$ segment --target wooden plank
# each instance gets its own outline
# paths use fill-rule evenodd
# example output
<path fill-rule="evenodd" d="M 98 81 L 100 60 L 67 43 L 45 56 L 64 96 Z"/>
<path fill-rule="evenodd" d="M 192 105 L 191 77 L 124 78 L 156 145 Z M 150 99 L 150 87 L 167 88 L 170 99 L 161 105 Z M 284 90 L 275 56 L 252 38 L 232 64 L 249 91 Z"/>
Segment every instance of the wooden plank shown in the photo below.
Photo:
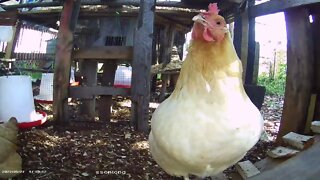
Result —
<path fill-rule="evenodd" d="M 246 161 L 240 162 L 235 165 L 236 168 L 238 172 L 241 176 L 243 179 L 247 179 L 254 176 L 258 175 L 261 172 L 248 160 Z"/>
<path fill-rule="evenodd" d="M 54 71 L 50 70 L 37 69 L 23 68 L 12 68 L 16 71 L 20 71 L 35 72 L 47 73 L 51 73 Z"/>
<path fill-rule="evenodd" d="M 306 121 L 313 83 L 314 70 L 313 65 L 314 64 L 312 35 L 311 30 L 311 26 L 309 22 L 309 14 L 308 9 L 301 7 L 300 8 L 290 9 L 285 12 L 287 31 L 287 74 L 285 96 L 284 105 L 280 127 L 280 129 L 277 138 L 277 143 L 281 142 L 281 137 L 290 132 L 302 133 L 305 128 Z"/>
<path fill-rule="evenodd" d="M 289 133 L 282 137 L 283 140 L 286 144 L 298 149 L 301 150 L 305 149 L 313 145 L 314 141 L 314 137 L 312 136 L 308 136 L 299 134 L 292 132 Z"/>
<path fill-rule="evenodd" d="M 268 157 L 264 158 L 264 159 L 259 161 L 254 164 L 262 173 L 268 170 L 270 170 L 277 167 L 280 164 L 286 161 L 288 158 L 275 159 Z"/>
<path fill-rule="evenodd" d="M 82 99 L 83 98 L 91 98 L 95 96 L 104 95 L 114 95 L 112 96 L 119 95 L 126 96 L 130 95 L 130 89 L 122 88 L 109 87 L 99 86 L 73 86 L 71 87 L 70 88 L 70 97 L 74 98 L 78 98 Z"/>
<path fill-rule="evenodd" d="M 251 18 L 249 15 L 249 19 L 248 40 L 248 52 L 246 69 L 245 82 L 245 84 L 253 84 L 253 80 L 254 66 L 255 57 L 256 51 L 255 52 L 256 47 L 255 36 L 255 18 Z M 248 10 L 249 10 L 254 6 L 255 2 L 255 0 L 249 0 L 248 3 Z"/>
<path fill-rule="evenodd" d="M 313 5 L 320 2 L 318 1 L 320 0 L 289 0 L 291 1 L 285 0 L 271 0 L 269 1 L 255 6 L 249 10 L 249 16 L 252 18 L 265 15 L 279 12 L 287 10 L 291 8 L 308 5 Z"/>
<path fill-rule="evenodd" d="M 278 158 L 284 158 L 291 157 L 297 154 L 298 153 L 300 152 L 297 150 L 286 147 L 279 146 L 267 152 L 267 154 L 269 157 L 277 159 Z"/>
<path fill-rule="evenodd" d="M 68 122 L 68 109 L 67 104 L 69 84 L 71 65 L 71 55 L 73 47 L 73 34 L 77 21 L 80 8 L 81 0 L 64 0 L 63 10 L 61 16 L 58 36 L 58 40 L 56 50 L 55 66 L 54 70 L 53 95 L 53 118 L 56 122 L 60 123 L 64 123 Z"/>
<path fill-rule="evenodd" d="M 97 62 L 95 61 L 82 61 L 80 67 L 80 72 L 82 77 L 83 77 L 82 81 L 82 85 L 85 86 L 96 86 L 97 84 Z M 82 104 L 80 106 L 80 112 L 81 114 L 86 116 L 88 119 L 93 120 L 94 120 L 95 116 L 96 102 L 96 98 L 97 97 L 93 96 L 92 97 L 81 100 Z"/>
<path fill-rule="evenodd" d="M 135 33 L 134 42 L 134 47 L 132 67 L 132 84 L 131 93 L 132 107 L 131 124 L 138 130 L 143 132 L 148 133 L 150 128 L 148 123 L 149 117 L 150 86 L 151 76 L 150 71 L 151 67 L 152 51 L 153 31 L 154 27 L 154 22 L 155 0 L 141 0 L 139 16 L 138 22 L 138 26 Z"/>
<path fill-rule="evenodd" d="M 109 122 L 111 118 L 111 111 L 112 99 L 112 95 L 101 95 L 99 101 L 99 120 L 107 122 Z M 112 61 L 104 63 L 103 68 L 103 72 L 102 76 L 101 85 L 106 86 L 113 87 L 114 84 L 115 74 L 117 68 L 117 64 L 115 61 L 111 62 Z"/>
<path fill-rule="evenodd" d="M 256 42 L 255 49 L 254 65 L 253 68 L 253 76 L 252 83 L 253 85 L 257 85 L 258 81 L 259 70 L 259 66 L 260 52 L 260 46 L 259 42 Z"/>
<path fill-rule="evenodd" d="M 9 59 L 13 57 L 15 47 L 19 34 L 21 26 L 21 22 L 17 23 L 16 22 L 16 21 L 12 24 L 13 28 L 13 32 L 11 41 L 7 42 L 7 45 L 5 53 L 5 58 Z"/>
<path fill-rule="evenodd" d="M 318 143 L 313 146 L 305 151 L 304 151 L 300 153 L 296 156 L 286 161 L 275 168 L 272 169 L 252 178 L 249 179 L 252 180 L 281 180 L 286 179 L 295 180 L 299 180 L 303 179 L 308 180 L 315 180 L 319 179 L 320 175 L 320 158 L 319 154 L 320 150 L 320 143 Z"/>
<path fill-rule="evenodd" d="M 0 13 L 0 25 L 3 26 L 1 25 L 8 26 L 15 26 L 17 21 L 17 16 L 18 12 L 16 11 L 3 11 L 1 12 Z"/>
<path fill-rule="evenodd" d="M 100 47 L 93 47 L 82 49 L 75 51 L 74 50 L 73 57 L 74 59 L 78 59 L 97 60 L 101 60 L 105 59 L 107 60 L 124 59 L 131 60 L 133 57 L 133 48 L 130 46 L 102 46 Z"/>
<path fill-rule="evenodd" d="M 311 125 L 311 128 L 312 132 L 319 134 L 320 134 L 320 121 L 313 121 Z"/>
<path fill-rule="evenodd" d="M 313 31 L 314 47 L 315 51 L 314 50 L 315 56 L 315 62 L 314 66 L 315 70 L 315 79 L 314 84 L 315 86 L 314 91 L 317 95 L 316 105 L 314 115 L 314 119 L 316 120 L 320 120 L 320 51 L 316 48 L 319 47 L 320 47 L 320 14 L 319 10 L 320 4 L 318 7 L 318 13 L 315 13 L 311 16 L 313 17 L 313 21 L 312 25 Z"/>
<path fill-rule="evenodd" d="M 317 96 L 316 94 L 312 94 L 311 96 L 309 105 L 308 110 L 306 123 L 304 131 L 305 134 L 309 134 L 311 131 L 311 124 L 313 120 L 315 112 L 315 109 Z"/>

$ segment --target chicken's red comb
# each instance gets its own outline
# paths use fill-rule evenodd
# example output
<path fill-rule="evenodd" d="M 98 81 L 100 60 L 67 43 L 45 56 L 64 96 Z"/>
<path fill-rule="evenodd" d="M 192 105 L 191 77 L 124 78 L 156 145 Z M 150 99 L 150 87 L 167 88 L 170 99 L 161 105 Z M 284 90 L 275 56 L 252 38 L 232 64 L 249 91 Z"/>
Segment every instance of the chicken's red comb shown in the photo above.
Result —
<path fill-rule="evenodd" d="M 208 6 L 208 11 L 203 13 L 205 15 L 218 15 L 218 14 L 220 10 L 218 8 L 217 3 L 210 3 Z"/>

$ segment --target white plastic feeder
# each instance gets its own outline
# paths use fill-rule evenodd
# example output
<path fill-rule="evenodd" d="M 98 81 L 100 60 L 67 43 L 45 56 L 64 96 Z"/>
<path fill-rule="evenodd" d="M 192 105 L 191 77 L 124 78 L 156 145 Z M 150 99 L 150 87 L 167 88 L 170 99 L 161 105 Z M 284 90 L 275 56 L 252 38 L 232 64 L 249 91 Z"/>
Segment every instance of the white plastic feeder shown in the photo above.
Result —
<path fill-rule="evenodd" d="M 52 103 L 53 101 L 53 83 L 54 73 L 42 73 L 42 76 L 40 86 L 40 90 L 39 95 L 38 95 L 33 98 L 37 101 L 45 103 Z"/>
<path fill-rule="evenodd" d="M 7 122 L 11 117 L 15 117 L 19 123 L 24 122 L 30 122 L 43 119 L 43 115 L 36 113 L 34 103 L 31 80 L 29 76 L 22 76 L 18 75 L 16 76 L 4 76 L 0 77 L 0 121 Z"/>
<path fill-rule="evenodd" d="M 115 87 L 124 88 L 131 88 L 132 69 L 132 68 L 130 65 L 129 67 L 123 66 L 118 66 L 116 72 L 115 76 L 114 85 Z"/>

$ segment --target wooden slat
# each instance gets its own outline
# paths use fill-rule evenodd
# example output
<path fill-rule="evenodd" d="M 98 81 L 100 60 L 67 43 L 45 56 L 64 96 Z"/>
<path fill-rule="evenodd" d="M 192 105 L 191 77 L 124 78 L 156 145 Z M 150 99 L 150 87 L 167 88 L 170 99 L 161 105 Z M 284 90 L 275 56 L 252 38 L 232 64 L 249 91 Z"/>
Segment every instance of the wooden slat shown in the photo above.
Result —
<path fill-rule="evenodd" d="M 308 110 L 313 84 L 314 68 L 314 56 L 311 28 L 309 21 L 309 12 L 307 8 L 300 7 L 300 8 L 289 9 L 285 13 L 287 32 L 287 74 L 285 96 L 284 105 L 280 127 L 277 139 L 277 142 L 281 142 L 281 137 L 290 132 L 303 133 L 305 127 Z"/>
<path fill-rule="evenodd" d="M 272 0 L 255 6 L 249 10 L 249 16 L 252 18 L 269 14 L 280 12 L 290 8 L 292 8 L 307 5 L 311 5 L 317 3 L 319 3 L 319 0 Z"/>
<path fill-rule="evenodd" d="M 131 60 L 133 57 L 133 48 L 130 46 L 102 46 L 100 47 L 94 47 L 83 49 L 78 50 L 73 52 L 73 58 L 78 59 L 83 59 L 102 60 L 107 60 L 124 59 Z"/>
<path fill-rule="evenodd" d="M 140 5 L 140 9 L 138 22 L 138 26 L 135 32 L 134 43 L 134 47 L 132 67 L 132 79 L 131 98 L 132 102 L 131 117 L 131 124 L 138 130 L 147 133 L 149 132 L 149 122 L 148 124 L 149 116 L 150 87 L 151 78 L 150 69 L 151 69 L 152 49 L 153 36 L 154 26 L 154 22 L 155 0 L 142 0 Z"/>
<path fill-rule="evenodd" d="M 272 169 L 252 178 L 249 179 L 252 180 L 282 180 L 286 179 L 295 180 L 315 180 L 319 179 L 320 175 L 320 158 L 319 154 L 320 150 L 320 143 L 317 143 L 317 144 L 313 146 L 309 149 L 286 161 Z"/>
<path fill-rule="evenodd" d="M 130 89 L 122 88 L 109 87 L 99 86 L 72 86 L 74 87 L 70 87 L 70 97 L 75 98 L 91 98 L 95 96 L 102 95 L 119 95 L 126 96 L 130 95 Z"/>
<path fill-rule="evenodd" d="M 53 117 L 56 122 L 61 123 L 69 123 L 67 100 L 68 100 L 68 93 L 70 77 L 71 64 L 72 58 L 71 60 L 71 55 L 73 47 L 73 33 L 77 22 L 80 9 L 81 0 L 64 0 L 63 10 L 61 16 L 60 23 L 56 53 L 54 73 L 54 78 L 53 87 L 54 85 L 53 94 Z"/>

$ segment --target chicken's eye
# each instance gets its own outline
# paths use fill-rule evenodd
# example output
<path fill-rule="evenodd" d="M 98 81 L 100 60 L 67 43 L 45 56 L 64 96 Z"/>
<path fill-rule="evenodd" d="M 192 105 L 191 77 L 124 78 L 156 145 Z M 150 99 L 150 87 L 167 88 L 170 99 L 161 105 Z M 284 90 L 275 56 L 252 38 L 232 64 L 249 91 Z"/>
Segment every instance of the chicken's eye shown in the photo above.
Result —
<path fill-rule="evenodd" d="M 221 22 L 219 21 L 215 23 L 218 25 L 221 25 Z"/>

